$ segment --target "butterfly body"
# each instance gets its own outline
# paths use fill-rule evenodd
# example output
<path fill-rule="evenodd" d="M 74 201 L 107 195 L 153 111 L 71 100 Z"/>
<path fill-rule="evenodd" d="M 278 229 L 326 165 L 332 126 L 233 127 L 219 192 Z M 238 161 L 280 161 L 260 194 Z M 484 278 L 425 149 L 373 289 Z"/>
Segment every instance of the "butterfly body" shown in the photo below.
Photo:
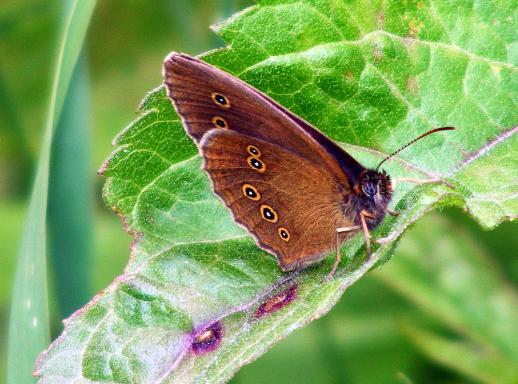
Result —
<path fill-rule="evenodd" d="M 214 191 L 231 211 L 234 219 L 253 235 L 260 247 L 275 255 L 284 271 L 296 270 L 320 261 L 329 251 L 335 249 L 362 228 L 366 231 L 374 229 L 384 219 L 391 196 L 391 181 L 386 173 L 367 169 L 335 143 L 309 124 L 265 95 L 238 79 L 197 59 L 184 54 L 172 53 L 164 61 L 164 83 L 167 93 L 180 117 L 187 132 L 197 144 L 204 161 L 203 167 L 210 177 Z M 348 229 L 338 236 L 339 228 Z"/>

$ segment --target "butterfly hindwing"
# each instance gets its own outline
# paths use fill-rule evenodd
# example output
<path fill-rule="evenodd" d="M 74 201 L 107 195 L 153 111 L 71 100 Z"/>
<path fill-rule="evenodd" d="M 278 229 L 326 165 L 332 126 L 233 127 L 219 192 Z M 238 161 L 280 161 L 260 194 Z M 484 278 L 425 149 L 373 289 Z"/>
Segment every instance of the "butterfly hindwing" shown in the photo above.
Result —
<path fill-rule="evenodd" d="M 332 175 L 327 173 L 312 162 L 274 144 L 236 132 L 224 129 L 218 130 L 214 129 L 205 134 L 200 144 L 200 148 L 204 161 L 204 167 L 212 181 L 214 190 L 231 210 L 235 220 L 246 228 L 256 239 L 261 247 L 275 254 L 283 270 L 293 270 L 321 259 L 327 251 L 334 248 L 336 239 L 336 228 L 353 225 L 343 216 L 342 195 Z"/>

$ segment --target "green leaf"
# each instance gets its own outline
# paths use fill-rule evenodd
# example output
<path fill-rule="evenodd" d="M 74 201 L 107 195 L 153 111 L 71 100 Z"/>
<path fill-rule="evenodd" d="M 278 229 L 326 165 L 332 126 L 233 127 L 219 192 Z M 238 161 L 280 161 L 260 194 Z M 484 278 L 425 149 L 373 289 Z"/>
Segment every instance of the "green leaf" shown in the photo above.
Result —
<path fill-rule="evenodd" d="M 416 345 L 433 360 L 447 367 L 450 367 L 471 378 L 484 383 L 509 384 L 516 383 L 518 376 L 516 366 L 511 364 L 493 351 L 481 347 L 479 344 L 467 341 L 452 341 L 451 339 L 445 338 L 419 328 L 406 325 L 403 329 Z"/>
<path fill-rule="evenodd" d="M 213 194 L 194 146 L 183 129 L 161 87 L 151 92 L 140 105 L 141 116 L 115 139 L 116 150 L 100 169 L 107 179 L 104 191 L 106 203 L 122 216 L 128 230 L 136 236 L 125 272 L 82 310 L 67 320 L 65 333 L 42 355 L 37 371 L 42 383 L 87 380 L 109 382 L 225 382 L 239 367 L 257 358 L 289 333 L 328 312 L 344 291 L 375 264 L 388 260 L 401 233 L 424 214 L 442 205 L 464 206 L 485 228 L 517 215 L 518 111 L 515 107 L 518 94 L 515 50 L 517 30 L 510 5 L 495 2 L 483 7 L 442 2 L 408 4 L 377 2 L 264 0 L 215 28 L 230 47 L 207 54 L 204 59 L 232 73 L 268 94 L 328 134 L 365 165 L 373 166 L 384 156 L 429 128 L 454 125 L 458 131 L 431 136 L 388 162 L 386 168 L 393 177 L 444 177 L 456 186 L 455 191 L 445 185 L 396 185 L 392 208 L 402 211 L 397 218 L 388 217 L 372 236 L 382 240 L 371 259 L 365 261 L 361 237 L 354 238 L 342 249 L 344 263 L 330 284 L 321 282 L 333 260 L 293 275 L 282 274 L 272 256 L 257 248 L 251 238 L 231 220 L 230 214 Z M 221 334 L 221 341 L 201 355 L 198 340 Z M 264 304 L 272 306 L 272 298 L 288 303 L 276 312 L 263 314 Z"/>
<path fill-rule="evenodd" d="M 398 382 L 402 384 L 413 384 L 413 382 L 409 377 L 404 374 L 400 372 L 397 376 Z"/>
<path fill-rule="evenodd" d="M 514 382 L 518 379 L 518 330 L 516 326 L 518 319 L 518 298 L 513 288 L 496 268 L 492 260 L 479 249 L 474 238 L 461 230 L 456 225 L 437 216 L 427 218 L 427 226 L 416 226 L 411 235 L 404 239 L 398 249 L 398 255 L 379 273 L 374 274 L 402 295 L 413 301 L 417 306 L 447 327 L 455 334 L 455 342 L 416 327 L 405 322 L 404 329 L 411 338 L 427 355 L 443 364 L 468 375 L 475 379 L 493 383 Z M 454 232 L 457 236 L 443 236 Z"/>
<path fill-rule="evenodd" d="M 59 118 L 75 64 L 79 54 L 95 1 L 75 1 L 71 6 L 63 30 L 56 65 L 44 135 L 33 189 L 20 244 L 14 281 L 10 315 L 7 358 L 7 382 L 15 384 L 32 383 L 36 381 L 31 374 L 36 356 L 49 343 L 49 324 L 46 273 L 46 223 L 50 155 L 53 132 Z"/>

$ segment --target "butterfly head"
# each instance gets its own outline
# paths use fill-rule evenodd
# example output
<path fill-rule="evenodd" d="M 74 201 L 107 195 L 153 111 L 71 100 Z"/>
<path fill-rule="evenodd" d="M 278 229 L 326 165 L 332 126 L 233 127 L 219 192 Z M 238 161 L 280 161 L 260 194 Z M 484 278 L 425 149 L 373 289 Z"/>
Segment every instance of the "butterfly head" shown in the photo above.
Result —
<path fill-rule="evenodd" d="M 384 170 L 379 171 L 382 164 L 404 149 L 421 139 L 429 135 L 437 132 L 456 129 L 453 127 L 443 127 L 430 130 L 419 136 L 384 158 L 375 169 L 368 169 L 361 172 L 353 189 L 355 198 L 353 201 L 357 214 L 357 224 L 358 222 L 358 216 L 362 211 L 370 230 L 376 227 L 383 219 L 387 211 L 387 208 L 392 196 L 392 184 L 389 176 Z"/>
<path fill-rule="evenodd" d="M 354 204 L 358 216 L 362 211 L 367 213 L 366 219 L 370 230 L 378 225 L 385 216 L 392 194 L 392 186 L 390 176 L 384 171 L 379 172 L 375 170 L 365 170 L 360 175 L 357 183 L 354 188 L 355 195 Z M 358 220 L 359 225 L 359 215 Z"/>
<path fill-rule="evenodd" d="M 390 176 L 384 171 L 379 172 L 374 170 L 365 170 L 360 176 L 357 191 L 363 199 L 368 199 L 372 200 L 376 203 L 382 200 L 390 200 L 392 192 L 392 186 Z"/>

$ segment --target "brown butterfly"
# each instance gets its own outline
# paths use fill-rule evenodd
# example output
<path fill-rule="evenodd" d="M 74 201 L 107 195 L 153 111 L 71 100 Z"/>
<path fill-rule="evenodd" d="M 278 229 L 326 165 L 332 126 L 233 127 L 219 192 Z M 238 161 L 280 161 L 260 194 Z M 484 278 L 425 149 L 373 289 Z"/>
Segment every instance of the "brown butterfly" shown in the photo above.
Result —
<path fill-rule="evenodd" d="M 336 249 L 336 260 L 329 277 L 333 276 L 339 262 L 339 245 L 359 231 L 363 231 L 367 251 L 370 255 L 370 231 L 380 224 L 387 212 L 392 193 L 392 182 L 386 172 L 377 170 L 384 161 L 412 143 L 433 132 L 454 129 L 450 127 L 434 129 L 420 136 L 385 159 L 373 170 L 364 167 L 334 142 L 312 126 L 264 94 L 231 75 L 188 55 L 172 52 L 164 62 L 164 84 L 168 94 L 188 133 L 198 145 L 204 163 L 203 167 L 212 181 L 214 191 L 231 211 L 236 222 L 244 226 L 253 236 L 261 248 L 275 255 L 283 272 L 296 270 L 320 261 L 332 249 Z"/>

